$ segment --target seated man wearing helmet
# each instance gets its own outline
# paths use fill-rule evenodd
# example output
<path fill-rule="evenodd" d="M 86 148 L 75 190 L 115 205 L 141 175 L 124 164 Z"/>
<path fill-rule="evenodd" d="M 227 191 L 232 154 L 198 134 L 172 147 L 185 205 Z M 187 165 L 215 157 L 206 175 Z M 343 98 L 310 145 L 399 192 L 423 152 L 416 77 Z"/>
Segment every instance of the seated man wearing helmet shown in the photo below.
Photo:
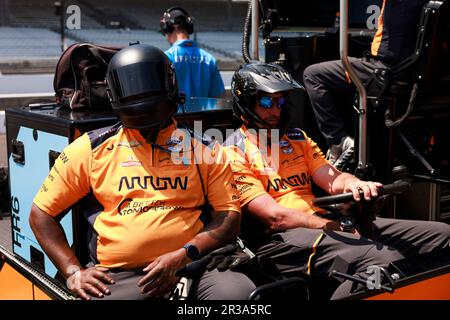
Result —
<path fill-rule="evenodd" d="M 232 89 L 234 113 L 242 123 L 241 127 L 225 141 L 225 148 L 234 173 L 237 186 L 241 196 L 242 222 L 242 237 L 259 258 L 260 263 L 272 264 L 278 274 L 288 277 L 307 274 L 316 279 L 326 280 L 340 258 L 349 267 L 345 272 L 363 277 L 369 266 L 375 265 L 385 267 L 392 261 L 401 259 L 405 256 L 424 253 L 440 248 L 448 247 L 450 243 L 450 226 L 439 222 L 412 221 L 377 218 L 374 222 L 374 239 L 369 239 L 360 235 L 357 229 L 348 224 L 347 220 L 330 220 L 322 210 L 312 205 L 312 182 L 330 194 L 352 192 L 356 201 L 361 201 L 361 195 L 367 200 L 377 196 L 382 184 L 377 182 L 362 181 L 350 174 L 341 172 L 327 162 L 318 146 L 301 129 L 282 127 L 290 92 L 304 89 L 284 69 L 274 64 L 252 63 L 237 69 L 232 80 Z M 348 280 L 340 284 L 332 295 L 333 299 L 346 297 L 351 293 L 352 282 Z"/>
<path fill-rule="evenodd" d="M 166 296 L 179 279 L 174 273 L 190 262 L 211 251 L 235 240 L 239 231 L 240 209 L 233 183 L 232 172 L 219 145 L 209 145 L 201 152 L 207 160 L 194 162 L 193 157 L 198 148 L 205 147 L 201 139 L 192 139 L 189 132 L 176 130 L 178 125 L 172 117 L 180 102 L 174 71 L 166 55 L 156 47 L 144 45 L 134 45 L 119 51 L 112 59 L 106 72 L 112 106 L 121 121 L 117 125 L 88 132 L 66 147 L 35 197 L 30 217 L 30 224 L 41 246 L 67 280 L 68 289 L 83 299 L 140 299 Z M 253 283 L 243 274 L 235 272 L 219 273 L 215 270 L 203 274 L 194 287 L 192 297 L 199 299 L 245 299 L 254 288 Z M 57 222 L 62 212 L 81 199 L 83 200 L 84 214 L 89 223 L 88 243 L 90 262 L 87 267 L 82 266 L 67 242 Z M 204 220 L 205 192 L 213 210 L 208 220 Z M 187 143 L 188 147 L 183 149 L 182 145 Z"/>
<path fill-rule="evenodd" d="M 198 47 L 195 41 L 189 39 L 189 35 L 194 32 L 194 19 L 190 16 L 186 10 L 180 7 L 171 7 L 165 11 L 160 21 L 160 30 L 172 47 L 165 52 L 175 67 L 176 75 L 179 86 L 179 90 L 185 94 L 186 98 L 195 97 L 221 97 L 225 92 L 224 84 L 218 69 L 216 59 L 208 52 Z"/>

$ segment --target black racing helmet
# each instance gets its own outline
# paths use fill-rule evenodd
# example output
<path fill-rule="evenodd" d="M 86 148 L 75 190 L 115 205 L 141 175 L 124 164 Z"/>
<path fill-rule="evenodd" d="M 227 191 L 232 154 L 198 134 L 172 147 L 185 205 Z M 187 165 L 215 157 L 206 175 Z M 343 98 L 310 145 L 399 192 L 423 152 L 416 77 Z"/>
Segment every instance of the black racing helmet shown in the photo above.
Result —
<path fill-rule="evenodd" d="M 233 76 L 231 86 L 231 90 L 233 98 L 233 111 L 235 116 L 241 121 L 253 127 L 257 123 L 265 127 L 270 126 L 253 111 L 256 102 L 257 95 L 261 93 L 274 93 L 283 92 L 290 93 L 295 90 L 304 90 L 303 86 L 294 80 L 290 74 L 280 66 L 276 64 L 268 63 L 253 62 L 243 65 L 236 70 Z"/>
<path fill-rule="evenodd" d="M 109 64 L 106 77 L 109 88 L 109 94 L 113 110 L 120 119 L 124 127 L 136 129 L 148 129 L 162 126 L 176 112 L 179 100 L 177 83 L 173 67 L 164 52 L 153 46 L 148 45 L 136 44 L 123 49 L 114 55 Z"/>

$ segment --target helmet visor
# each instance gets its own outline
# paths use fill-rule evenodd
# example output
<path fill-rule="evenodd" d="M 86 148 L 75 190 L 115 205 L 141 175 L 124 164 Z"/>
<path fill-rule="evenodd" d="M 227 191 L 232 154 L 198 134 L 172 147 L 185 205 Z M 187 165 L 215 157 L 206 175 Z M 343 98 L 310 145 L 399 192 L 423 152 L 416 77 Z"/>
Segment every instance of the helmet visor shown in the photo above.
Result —
<path fill-rule="evenodd" d="M 258 99 L 259 105 L 264 109 L 268 109 L 272 108 L 273 104 L 276 103 L 276 106 L 280 109 L 286 106 L 287 102 L 286 98 L 285 97 L 281 97 L 277 98 L 269 96 L 260 96 Z"/>
<path fill-rule="evenodd" d="M 121 67 L 113 70 L 110 81 L 111 79 L 112 83 L 108 84 L 115 87 L 113 91 L 116 95 L 113 100 L 120 101 L 129 97 L 146 94 L 147 95 L 158 94 L 165 91 L 169 91 L 169 85 L 165 75 L 165 66 L 163 63 L 147 62 L 142 62 Z"/>

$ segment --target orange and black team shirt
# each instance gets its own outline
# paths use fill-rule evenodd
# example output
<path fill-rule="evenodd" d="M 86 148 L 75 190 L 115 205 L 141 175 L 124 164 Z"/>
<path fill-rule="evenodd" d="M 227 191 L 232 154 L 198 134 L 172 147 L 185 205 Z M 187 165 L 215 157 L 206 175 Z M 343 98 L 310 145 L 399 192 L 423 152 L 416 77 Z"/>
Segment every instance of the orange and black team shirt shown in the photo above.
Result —
<path fill-rule="evenodd" d="M 279 204 L 289 208 L 297 209 L 307 213 L 322 212 L 320 208 L 314 207 L 311 202 L 314 197 L 312 191 L 312 177 L 317 170 L 324 165 L 328 164 L 318 146 L 301 129 L 290 129 L 281 137 L 277 146 L 279 157 L 278 166 L 274 158 L 274 151 L 269 148 L 266 154 L 262 153 L 259 148 L 259 137 L 255 131 L 249 130 L 244 125 L 228 138 L 225 144 L 225 149 L 233 170 L 236 182 L 241 198 L 242 207 L 261 195 L 268 194 L 274 198 Z"/>
<path fill-rule="evenodd" d="M 233 211 L 240 212 L 239 198 L 231 169 L 220 146 L 216 144 L 205 145 L 201 139 L 194 138 L 190 140 L 190 133 L 178 130 L 175 122 L 159 132 L 155 144 L 148 144 L 137 130 L 123 128 L 119 125 L 86 133 L 68 146 L 61 154 L 35 197 L 34 202 L 39 208 L 54 217 L 81 199 L 84 213 L 92 228 L 92 233 L 88 235 L 91 259 L 99 265 L 110 268 L 133 268 L 145 266 L 158 256 L 180 248 L 194 237 L 204 226 L 201 215 L 201 207 L 204 203 L 204 196 L 198 171 L 194 158 L 198 165 L 209 201 L 215 211 Z"/>
<path fill-rule="evenodd" d="M 391 65 L 399 62 L 405 59 L 413 53 L 414 48 L 418 32 L 420 14 L 423 6 L 429 0 L 383 0 L 381 12 L 378 21 L 378 28 L 372 43 L 371 54 L 378 57 L 382 61 Z"/>

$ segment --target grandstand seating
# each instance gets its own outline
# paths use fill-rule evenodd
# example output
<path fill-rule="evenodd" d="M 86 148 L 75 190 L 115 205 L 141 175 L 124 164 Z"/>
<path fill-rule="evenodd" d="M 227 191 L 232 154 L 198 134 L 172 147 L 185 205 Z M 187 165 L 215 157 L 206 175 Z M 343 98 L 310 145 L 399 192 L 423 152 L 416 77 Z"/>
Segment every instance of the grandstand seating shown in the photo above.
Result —
<path fill-rule="evenodd" d="M 156 46 L 164 50 L 168 49 L 169 45 L 166 39 L 161 34 L 148 30 L 134 30 L 112 29 L 105 30 L 105 29 L 83 29 L 79 30 L 72 30 L 68 31 L 68 35 L 73 39 L 75 39 L 79 42 L 89 42 L 99 44 L 108 45 L 125 46 L 129 44 L 129 42 L 134 42 L 139 41 L 140 43 L 151 44 Z"/>
<path fill-rule="evenodd" d="M 20 57 L 54 57 L 59 56 L 61 52 L 60 45 L 60 35 L 47 29 L 41 28 L 8 27 L 0 27 L 0 56 L 13 58 Z M 75 41 L 68 39 L 68 45 Z"/>
<path fill-rule="evenodd" d="M 159 20 L 164 10 L 171 6 L 178 5 L 181 1 L 167 0 L 127 0 L 125 5 L 122 0 L 98 0 L 94 2 L 86 0 L 71 0 L 70 4 L 78 5 L 81 10 L 81 30 L 65 30 L 67 39 L 65 44 L 69 45 L 75 42 L 89 42 L 106 45 L 126 45 L 130 42 L 140 41 L 142 43 L 152 44 L 164 50 L 168 49 L 169 45 L 163 36 L 159 33 Z M 61 54 L 60 43 L 60 22 L 59 17 L 55 15 L 54 0 L 0 0 L 0 57 L 57 57 Z M 200 45 L 216 56 L 218 60 L 227 61 L 241 61 L 241 41 L 244 18 L 247 4 L 241 1 L 215 0 L 184 0 L 182 4 L 195 18 L 195 27 L 196 33 L 194 37 Z M 120 24 L 115 27 L 112 23 Z M 64 4 L 69 5 L 68 0 Z"/>
<path fill-rule="evenodd" d="M 159 30 L 159 20 L 164 10 L 172 6 L 181 5 L 195 18 L 195 24 L 197 31 L 241 31 L 247 7 L 246 3 L 223 0 L 185 0 L 181 1 L 167 0 L 154 0 L 150 1 L 140 0 L 130 0 L 126 2 L 126 10 L 123 10 L 124 4 L 121 0 L 96 0 L 95 5 L 100 11 L 113 15 L 119 13 L 133 20 L 143 28 L 151 30 Z"/>
<path fill-rule="evenodd" d="M 81 8 L 81 21 L 83 29 L 97 29 L 109 26 L 110 21 L 119 21 L 124 28 L 157 30 L 159 26 L 159 20 L 164 10 L 171 6 L 180 5 L 180 1 L 166 0 L 155 0 L 151 1 L 139 0 L 127 0 L 126 4 L 120 0 L 98 0 L 94 2 L 86 0 L 73 0 L 69 3 L 77 5 Z M 223 0 L 184 0 L 182 4 L 196 19 L 196 27 L 198 31 L 241 31 L 246 10 L 246 3 Z M 0 24 L 15 27 L 31 27 L 55 29 L 59 27 L 59 17 L 55 15 L 54 1 L 50 0 L 41 1 L 37 0 L 1 0 L 0 5 L 3 20 Z"/>
<path fill-rule="evenodd" d="M 59 17 L 55 15 L 54 1 L 37 1 L 16 0 L 12 1 L 5 1 L 8 5 L 4 8 L 9 16 L 8 25 L 12 27 L 26 27 L 39 28 L 58 29 L 60 26 L 60 22 Z M 84 14 L 83 5 L 78 1 L 74 0 L 69 3 L 72 4 L 79 5 L 82 11 L 81 19 L 82 19 L 82 28 L 100 28 L 103 26 L 95 20 L 97 19 L 91 17 L 88 13 Z"/>
<path fill-rule="evenodd" d="M 169 49 L 169 45 L 165 38 L 158 32 L 147 30 L 127 30 L 119 29 L 97 30 L 92 29 L 88 30 L 74 30 L 68 31 L 68 36 L 79 42 L 89 42 L 98 44 L 126 46 L 130 42 L 140 41 L 140 43 L 149 44 L 156 46 L 163 50 Z M 200 46 L 211 52 L 217 59 L 224 60 L 240 60 L 242 55 L 241 52 L 241 43 L 242 33 L 238 32 L 198 32 L 195 36 Z M 263 50 L 262 41 L 260 41 L 260 51 L 263 56 Z"/>
<path fill-rule="evenodd" d="M 226 56 L 230 58 L 241 59 L 242 55 L 242 31 L 238 32 L 216 32 L 211 31 L 207 32 L 199 32 L 197 35 L 197 40 L 199 44 L 208 49 L 212 50 L 214 54 L 221 54 Z M 264 58 L 264 48 L 262 39 L 260 39 L 258 43 L 259 43 L 259 50 L 260 58 Z"/>

